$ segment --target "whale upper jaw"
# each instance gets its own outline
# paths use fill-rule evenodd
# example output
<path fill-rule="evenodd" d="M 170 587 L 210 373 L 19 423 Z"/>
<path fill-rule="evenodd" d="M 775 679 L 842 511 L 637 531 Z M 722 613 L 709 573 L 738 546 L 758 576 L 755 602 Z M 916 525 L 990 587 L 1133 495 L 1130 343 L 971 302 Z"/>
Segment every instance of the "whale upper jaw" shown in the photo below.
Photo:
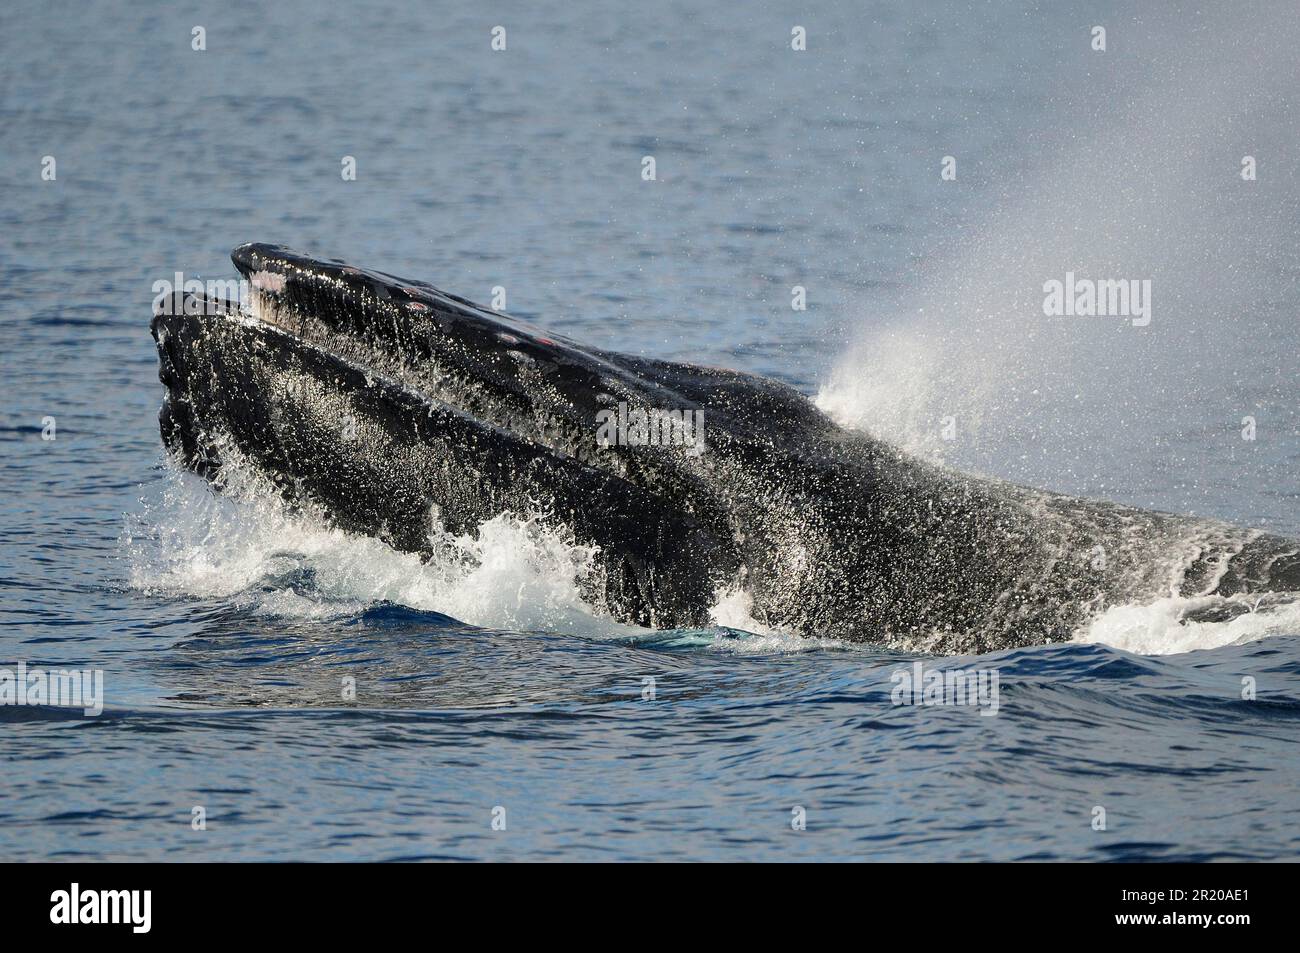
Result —
<path fill-rule="evenodd" d="M 416 390 L 487 425 L 507 430 L 547 451 L 626 477 L 637 468 L 630 457 L 662 456 L 657 448 L 638 450 L 597 444 L 599 417 L 627 405 L 676 411 L 701 411 L 699 395 L 685 395 L 652 380 L 623 356 L 588 348 L 508 314 L 487 308 L 423 282 L 307 255 L 277 245 L 247 244 L 235 248 L 231 256 L 248 289 L 244 313 Z M 681 461 L 659 458 L 654 467 L 676 467 Z"/>

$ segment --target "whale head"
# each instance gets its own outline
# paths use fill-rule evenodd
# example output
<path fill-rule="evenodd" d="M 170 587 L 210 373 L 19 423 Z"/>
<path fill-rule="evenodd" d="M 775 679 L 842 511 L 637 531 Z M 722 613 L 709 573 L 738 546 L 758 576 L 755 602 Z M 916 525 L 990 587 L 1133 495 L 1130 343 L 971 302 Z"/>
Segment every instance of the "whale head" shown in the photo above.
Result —
<path fill-rule="evenodd" d="M 746 522 L 756 499 L 772 497 L 760 475 L 783 476 L 780 448 L 803 432 L 835 429 L 805 398 L 784 385 L 733 371 L 644 359 L 595 349 L 420 282 L 266 244 L 245 244 L 231 254 L 246 292 L 240 302 L 192 292 L 165 299 L 152 322 L 167 394 L 160 417 L 164 442 L 184 464 L 220 482 L 223 467 L 235 458 L 259 472 L 293 502 L 313 504 L 344 529 L 378 536 L 401 550 L 427 553 L 434 530 L 469 534 L 500 513 L 542 513 L 600 552 L 599 601 L 615 618 L 653 626 L 703 624 L 717 592 L 736 579 L 743 548 L 764 537 Z"/>

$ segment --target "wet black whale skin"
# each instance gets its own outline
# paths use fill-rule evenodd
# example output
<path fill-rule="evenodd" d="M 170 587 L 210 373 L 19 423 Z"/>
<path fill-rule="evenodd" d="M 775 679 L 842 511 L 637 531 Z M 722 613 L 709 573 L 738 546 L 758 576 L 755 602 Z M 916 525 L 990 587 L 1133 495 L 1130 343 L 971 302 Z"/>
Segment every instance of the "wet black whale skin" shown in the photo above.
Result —
<path fill-rule="evenodd" d="M 399 550 L 431 555 L 431 528 L 469 534 L 498 514 L 542 515 L 579 543 L 599 547 L 594 571 L 583 577 L 589 599 L 616 619 L 653 627 L 705 626 L 720 593 L 743 587 L 756 622 L 809 634 L 947 651 L 979 651 L 1063 639 L 1092 614 L 1117 603 L 1175 594 L 1231 594 L 1300 590 L 1300 543 L 1230 526 L 1053 494 L 955 472 L 917 460 L 883 442 L 840 428 L 791 387 L 758 376 L 597 350 L 417 282 L 273 246 L 250 244 L 234 249 L 234 264 L 262 300 L 259 320 L 224 302 L 184 295 L 165 301 L 152 321 L 166 393 L 160 417 L 163 442 L 184 464 L 220 483 L 223 459 L 236 453 L 292 502 L 315 507 L 343 529 L 381 538 Z M 682 445 L 598 446 L 597 415 L 620 405 L 702 414 L 703 453 Z"/>

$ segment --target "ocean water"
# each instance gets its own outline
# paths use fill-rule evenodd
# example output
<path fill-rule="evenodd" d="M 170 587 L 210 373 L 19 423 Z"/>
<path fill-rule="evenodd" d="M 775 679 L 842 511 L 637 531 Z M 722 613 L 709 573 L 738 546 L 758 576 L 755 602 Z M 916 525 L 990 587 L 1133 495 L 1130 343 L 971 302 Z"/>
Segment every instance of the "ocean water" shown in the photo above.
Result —
<path fill-rule="evenodd" d="M 1189 623 L 1194 599 L 1115 607 L 1060 644 L 961 658 L 923 657 L 767 630 L 749 618 L 743 594 L 720 594 L 712 629 L 656 633 L 613 624 L 581 603 L 574 580 L 588 554 L 540 527 L 503 515 L 429 564 L 289 514 L 257 493 L 220 496 L 164 460 L 155 420 L 162 394 L 148 324 L 155 280 L 232 277 L 228 250 L 244 241 L 274 241 L 421 279 L 478 301 L 505 287 L 508 310 L 596 346 L 752 370 L 791 382 L 839 419 L 951 466 L 1048 488 L 1300 534 L 1300 300 L 1296 13 L 1283 3 L 1218 12 L 1141 4 L 828 4 L 796 12 L 763 5 L 369 5 L 365 13 L 299 2 L 149 10 L 120 1 L 75 8 L 16 0 L 0 16 L 0 668 L 102 669 L 104 712 L 0 706 L 0 859 L 191 860 L 1011 860 L 1295 859 L 1300 852 L 1300 609 L 1295 602 Z M 1044 317 L 1041 285 L 1068 273 L 1153 281 L 1152 320 Z M 998 672 L 998 708 L 893 705 L 894 676 L 919 661 L 926 670 Z M 794 25 L 807 28 L 807 51 L 789 48 Z M 1092 50 L 1092 26 L 1106 26 L 1106 51 Z M 808 310 L 791 309 L 793 286 L 806 288 Z M 507 50 L 490 49 L 495 25 L 506 27 Z"/>

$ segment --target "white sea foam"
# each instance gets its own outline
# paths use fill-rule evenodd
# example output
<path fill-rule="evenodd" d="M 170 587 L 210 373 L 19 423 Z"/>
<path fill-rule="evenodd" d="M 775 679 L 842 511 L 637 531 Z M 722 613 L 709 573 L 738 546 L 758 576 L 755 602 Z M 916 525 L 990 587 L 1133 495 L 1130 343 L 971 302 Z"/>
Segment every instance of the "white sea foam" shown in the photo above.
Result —
<path fill-rule="evenodd" d="M 711 647 L 734 654 L 762 654 L 796 652 L 822 648 L 846 648 L 847 644 L 838 640 L 803 636 L 764 624 L 753 617 L 753 596 L 743 588 L 737 587 L 718 594 L 717 601 L 710 611 L 711 620 L 724 631 L 709 633 Z M 735 638 L 733 633 L 744 633 L 744 638 Z"/>
<path fill-rule="evenodd" d="M 1113 607 L 1093 619 L 1089 625 L 1075 635 L 1074 641 L 1082 643 L 1100 643 L 1139 654 L 1164 655 L 1250 643 L 1274 635 L 1300 633 L 1300 600 L 1277 603 L 1251 596 L 1240 595 L 1231 597 L 1165 598 L 1143 605 L 1125 605 Z M 1248 610 L 1224 621 L 1192 621 L 1186 616 L 1216 608 L 1244 608 Z"/>
<path fill-rule="evenodd" d="M 594 570 L 596 548 L 576 544 L 561 531 L 537 520 L 501 515 L 479 526 L 476 538 L 441 533 L 434 541 L 435 556 L 427 561 L 395 550 L 379 540 L 330 528 L 313 514 L 289 512 L 274 493 L 238 468 L 227 466 L 232 485 L 215 494 L 201 477 L 169 468 L 161 482 L 149 488 L 140 512 L 131 516 L 122 540 L 132 587 L 146 592 L 224 600 L 266 616 L 307 620 L 343 619 L 385 602 L 425 611 L 435 611 L 472 625 L 516 631 L 540 630 L 611 639 L 643 638 L 650 630 L 613 621 L 582 599 L 582 583 Z M 751 597 L 739 590 L 721 595 L 712 615 L 718 628 L 690 632 L 688 641 L 734 654 L 784 653 L 840 645 L 830 640 L 808 639 L 767 627 L 751 618 Z"/>
<path fill-rule="evenodd" d="M 609 635 L 641 631 L 608 620 L 581 599 L 581 582 L 593 571 L 594 549 L 573 544 L 561 531 L 535 520 L 502 515 L 481 525 L 477 538 L 441 533 L 435 540 L 435 557 L 427 561 L 395 550 L 378 540 L 327 527 L 312 515 L 289 512 L 274 495 L 252 492 L 213 493 L 198 476 L 169 471 L 164 481 L 151 489 L 141 513 L 132 518 L 122 543 L 129 557 L 131 585 L 144 591 L 227 599 L 268 615 L 302 618 L 327 618 L 351 615 L 374 603 L 386 602 L 445 614 L 474 626 Z"/>

